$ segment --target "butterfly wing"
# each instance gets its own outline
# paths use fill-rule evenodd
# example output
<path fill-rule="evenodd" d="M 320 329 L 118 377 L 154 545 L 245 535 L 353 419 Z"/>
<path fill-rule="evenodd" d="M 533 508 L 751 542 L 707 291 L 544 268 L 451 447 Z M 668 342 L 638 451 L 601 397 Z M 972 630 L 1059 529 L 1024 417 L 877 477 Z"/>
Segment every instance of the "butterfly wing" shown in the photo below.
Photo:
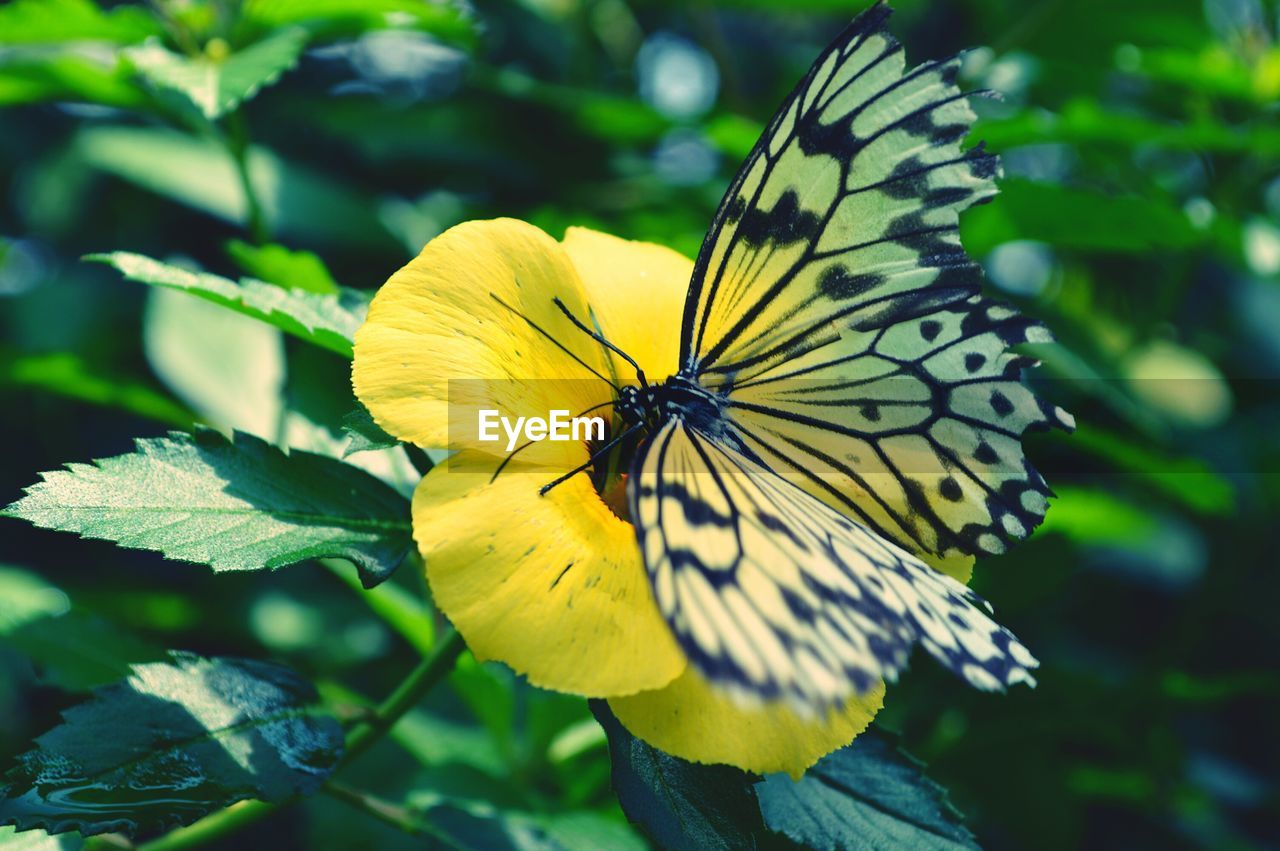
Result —
<path fill-rule="evenodd" d="M 783 105 L 730 186 L 698 257 L 682 321 L 682 364 L 703 386 L 727 394 L 730 418 L 742 441 L 789 480 L 914 552 L 943 554 L 1003 551 L 1007 542 L 1027 535 L 1043 516 L 1049 491 L 1023 456 L 1019 437 L 1027 427 L 1070 426 L 1068 414 L 1037 400 L 1019 381 L 1024 361 L 1005 352 L 1011 344 L 1050 339 L 1044 329 L 978 296 L 981 272 L 960 247 L 958 213 L 995 195 L 996 157 L 960 145 L 975 116 L 955 83 L 960 59 L 928 63 L 907 71 L 901 46 L 885 29 L 889 10 L 879 4 L 863 14 L 825 51 Z"/>
<path fill-rule="evenodd" d="M 712 683 L 745 699 L 784 699 L 805 713 L 832 706 L 886 678 L 895 679 L 916 643 L 972 685 L 988 690 L 1033 680 L 1028 670 L 1038 663 L 1019 641 L 974 605 L 980 601 L 965 587 L 816 499 L 743 454 L 671 418 L 645 445 L 633 465 L 629 504 L 658 604 L 692 663 Z"/>

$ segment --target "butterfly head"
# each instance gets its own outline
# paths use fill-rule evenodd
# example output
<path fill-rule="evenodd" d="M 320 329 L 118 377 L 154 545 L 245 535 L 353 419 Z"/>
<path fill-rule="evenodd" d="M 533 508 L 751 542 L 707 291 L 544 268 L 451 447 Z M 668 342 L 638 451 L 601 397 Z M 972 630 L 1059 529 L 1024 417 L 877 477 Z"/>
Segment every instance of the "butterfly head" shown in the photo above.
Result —
<path fill-rule="evenodd" d="M 619 390 L 618 397 L 614 404 L 614 409 L 627 425 L 637 425 L 646 421 L 654 407 L 654 397 L 653 388 L 649 386 L 641 387 L 626 385 Z"/>

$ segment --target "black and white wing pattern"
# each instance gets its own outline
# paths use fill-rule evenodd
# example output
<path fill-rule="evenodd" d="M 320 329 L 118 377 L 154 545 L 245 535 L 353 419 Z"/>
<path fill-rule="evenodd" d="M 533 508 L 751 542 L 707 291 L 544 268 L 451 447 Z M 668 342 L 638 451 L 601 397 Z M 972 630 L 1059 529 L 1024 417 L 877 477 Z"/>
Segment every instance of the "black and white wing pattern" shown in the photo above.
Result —
<path fill-rule="evenodd" d="M 1003 551 L 1009 542 L 1027 536 L 1043 517 L 1050 492 L 1023 455 L 1020 438 L 1026 428 L 1071 427 L 1070 415 L 1035 398 L 1019 381 L 1026 360 L 1005 351 L 1012 344 L 1049 340 L 1045 329 L 980 296 L 981 270 L 965 254 L 958 235 L 958 213 L 995 195 L 999 161 L 979 148 L 961 147 L 975 116 L 956 82 L 959 58 L 906 68 L 902 47 L 885 28 L 889 10 L 882 3 L 865 12 L 822 54 L 779 111 L 732 183 L 697 259 L 683 318 L 681 363 L 685 374 L 728 398 L 727 416 L 739 440 L 786 479 L 913 552 L 940 555 Z"/>
<path fill-rule="evenodd" d="M 1038 662 L 1010 632 L 991 621 L 972 591 L 799 489 L 741 453 L 688 427 L 680 418 L 670 418 L 642 448 L 633 465 L 629 487 L 630 510 L 659 607 L 695 668 L 710 682 L 746 703 L 782 699 L 805 715 L 816 714 L 899 674 L 916 643 L 976 688 L 993 691 L 1021 681 L 1034 684 L 1030 671 Z"/>

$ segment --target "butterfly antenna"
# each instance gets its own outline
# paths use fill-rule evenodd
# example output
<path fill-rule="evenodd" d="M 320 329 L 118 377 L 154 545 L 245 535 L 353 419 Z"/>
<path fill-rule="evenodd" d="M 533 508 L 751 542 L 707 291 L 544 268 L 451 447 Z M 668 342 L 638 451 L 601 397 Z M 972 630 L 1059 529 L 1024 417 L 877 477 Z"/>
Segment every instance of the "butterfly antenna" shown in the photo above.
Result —
<path fill-rule="evenodd" d="M 497 468 L 491 478 L 489 483 L 492 484 L 499 476 L 504 469 L 514 458 L 518 454 L 522 451 L 537 441 L 527 441 L 507 455 Z M 594 405 L 577 414 L 576 417 L 581 417 L 596 410 L 609 406 L 611 406 L 615 403 L 612 400 Z"/>
<path fill-rule="evenodd" d="M 649 387 L 643 370 L 631 356 L 606 339 L 603 335 L 587 326 L 572 313 L 558 296 L 552 300 L 556 307 L 577 327 L 593 339 L 622 358 L 636 370 L 637 378 L 642 387 Z"/>
<path fill-rule="evenodd" d="M 643 424 L 636 424 L 625 429 L 597 450 L 582 464 L 540 488 L 539 495 L 543 496 L 553 488 L 592 466 L 599 457 L 605 454 L 620 442 L 641 428 Z"/>
<path fill-rule="evenodd" d="M 572 352 L 548 332 L 518 310 L 505 302 L 492 291 L 490 296 L 498 303 L 522 319 L 533 329 L 545 337 L 558 348 L 583 367 L 609 385 L 616 391 L 620 390 L 619 386 L 592 367 Z"/>

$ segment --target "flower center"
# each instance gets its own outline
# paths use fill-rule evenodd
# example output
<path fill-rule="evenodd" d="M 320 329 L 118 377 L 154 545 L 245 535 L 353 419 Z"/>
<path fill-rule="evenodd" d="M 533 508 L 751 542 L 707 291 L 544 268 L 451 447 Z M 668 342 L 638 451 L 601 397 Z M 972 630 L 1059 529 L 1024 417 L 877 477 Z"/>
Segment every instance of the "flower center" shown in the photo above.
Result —
<path fill-rule="evenodd" d="M 615 516 L 627 523 L 631 523 L 626 490 L 626 486 L 631 464 L 642 439 L 638 431 L 604 452 L 599 451 L 606 443 L 589 444 L 589 449 L 595 458 L 590 470 L 590 475 L 593 485 L 604 503 Z M 616 437 L 623 430 L 630 428 L 629 424 L 616 418 L 612 426 L 612 435 Z"/>

